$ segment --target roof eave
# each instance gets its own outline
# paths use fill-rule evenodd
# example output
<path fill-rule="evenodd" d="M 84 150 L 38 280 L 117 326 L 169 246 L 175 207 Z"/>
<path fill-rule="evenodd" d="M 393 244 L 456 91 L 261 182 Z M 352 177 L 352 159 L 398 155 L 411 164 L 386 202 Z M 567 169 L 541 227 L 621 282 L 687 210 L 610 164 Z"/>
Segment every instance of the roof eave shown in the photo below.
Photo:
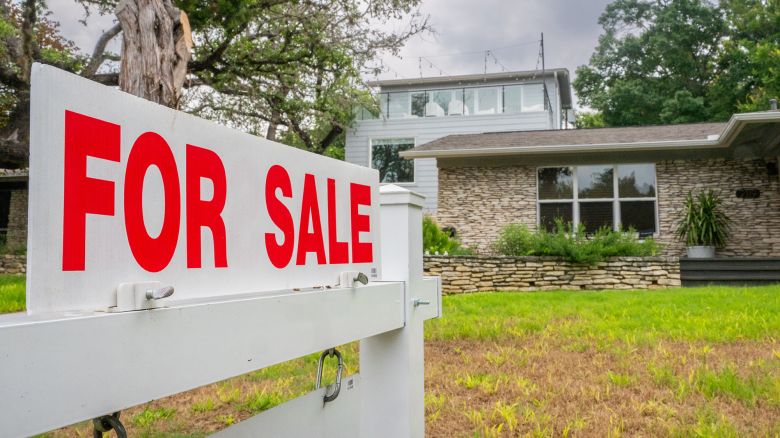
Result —
<path fill-rule="evenodd" d="M 482 157 L 553 153 L 589 153 L 623 151 L 652 151 L 675 150 L 708 149 L 727 148 L 747 123 L 780 121 L 780 112 L 776 111 L 745 113 L 733 115 L 717 139 L 678 140 L 668 141 L 620 143 L 588 144 L 533 146 L 526 146 L 499 148 L 472 148 L 466 149 L 410 150 L 399 153 L 404 159 L 429 158 Z"/>

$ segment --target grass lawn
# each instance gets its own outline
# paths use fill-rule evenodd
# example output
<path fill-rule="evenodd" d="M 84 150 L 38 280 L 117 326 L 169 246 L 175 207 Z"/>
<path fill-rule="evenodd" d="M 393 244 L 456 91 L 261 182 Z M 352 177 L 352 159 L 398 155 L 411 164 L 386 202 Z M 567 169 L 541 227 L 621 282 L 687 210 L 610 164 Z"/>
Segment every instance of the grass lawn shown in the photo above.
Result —
<path fill-rule="evenodd" d="M 466 436 L 780 436 L 780 286 L 753 288 L 721 288 L 673 289 L 663 291 L 491 293 L 444 297 L 444 318 L 427 322 L 426 329 L 426 403 L 427 435 L 435 437 Z M 313 389 L 317 356 L 313 355 L 127 410 L 122 416 L 131 436 L 200 436 L 236 422 Z M 1 308 L 15 310 L 20 284 L 2 278 L 0 292 Z M 90 436 L 88 422 L 47 434 L 53 436 Z M 349 375 L 357 370 L 357 347 L 353 344 L 343 347 Z"/>

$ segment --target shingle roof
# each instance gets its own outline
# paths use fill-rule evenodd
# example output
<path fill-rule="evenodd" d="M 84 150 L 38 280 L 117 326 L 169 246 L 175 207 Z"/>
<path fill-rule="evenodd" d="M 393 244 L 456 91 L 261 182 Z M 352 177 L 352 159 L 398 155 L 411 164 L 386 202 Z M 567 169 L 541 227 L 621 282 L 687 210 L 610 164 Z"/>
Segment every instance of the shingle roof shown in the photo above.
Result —
<path fill-rule="evenodd" d="M 708 140 L 710 136 L 719 136 L 728 123 L 698 123 L 694 124 L 665 125 L 633 127 L 557 130 L 547 130 L 504 132 L 458 135 L 447 136 L 416 147 L 411 151 L 448 151 L 465 149 L 469 150 L 562 145 L 599 145 L 689 140 Z"/>

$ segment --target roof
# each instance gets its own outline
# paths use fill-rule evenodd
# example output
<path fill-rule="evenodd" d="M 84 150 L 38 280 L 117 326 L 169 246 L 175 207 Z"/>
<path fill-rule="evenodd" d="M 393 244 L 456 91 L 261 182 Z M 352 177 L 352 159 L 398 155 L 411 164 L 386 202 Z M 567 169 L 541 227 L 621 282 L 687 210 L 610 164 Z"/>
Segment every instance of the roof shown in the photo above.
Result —
<path fill-rule="evenodd" d="M 780 112 L 771 111 L 735 115 L 726 123 L 706 123 L 589 129 L 521 131 L 446 136 L 401 153 L 406 158 L 432 158 L 535 154 L 558 152 L 564 153 L 611 152 L 618 150 L 649 150 L 715 148 L 733 146 L 739 142 L 777 142 L 778 138 L 771 135 L 755 135 L 759 131 L 744 128 L 749 125 L 753 128 L 764 127 L 780 130 Z M 765 147 L 777 146 L 773 144 Z"/>
<path fill-rule="evenodd" d="M 541 76 L 540 70 L 528 70 L 526 71 L 519 71 L 479 74 L 414 78 L 396 79 L 369 81 L 366 84 L 371 87 L 379 87 L 383 89 L 397 87 L 432 86 L 447 86 L 473 84 L 478 82 L 520 80 L 532 79 Z M 545 69 L 545 76 L 557 78 L 561 96 L 562 108 L 567 109 L 572 107 L 572 101 L 571 88 L 569 76 L 569 70 L 565 68 Z"/>

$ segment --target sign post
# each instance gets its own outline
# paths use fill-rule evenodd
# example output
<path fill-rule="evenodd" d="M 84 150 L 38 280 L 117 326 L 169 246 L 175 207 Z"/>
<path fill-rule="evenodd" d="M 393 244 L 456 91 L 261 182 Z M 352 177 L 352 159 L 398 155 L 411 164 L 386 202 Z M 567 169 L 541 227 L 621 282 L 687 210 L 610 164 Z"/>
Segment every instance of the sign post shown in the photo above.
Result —
<path fill-rule="evenodd" d="M 0 436 L 28 436 L 107 414 L 359 339 L 361 375 L 343 377 L 340 391 L 325 387 L 220 432 L 226 436 L 302 436 L 424 436 L 423 320 L 440 316 L 441 296 L 439 278 L 422 278 L 422 197 L 397 186 L 379 186 L 377 171 L 340 162 L 260 139 L 165 108 L 50 67 L 33 66 L 27 314 L 0 315 Z"/>

